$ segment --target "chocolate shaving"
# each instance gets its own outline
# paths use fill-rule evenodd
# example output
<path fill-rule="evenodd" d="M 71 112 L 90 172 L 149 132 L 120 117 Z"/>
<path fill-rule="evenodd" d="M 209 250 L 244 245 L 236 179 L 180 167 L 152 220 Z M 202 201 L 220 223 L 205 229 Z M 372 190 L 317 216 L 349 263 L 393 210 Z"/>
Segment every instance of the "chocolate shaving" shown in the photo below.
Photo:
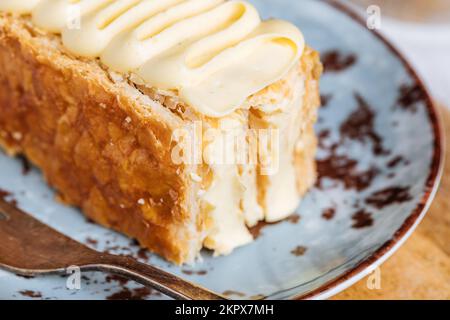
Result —
<path fill-rule="evenodd" d="M 287 217 L 287 221 L 288 221 L 292 224 L 298 224 L 298 222 L 299 222 L 301 218 L 300 215 L 296 214 L 291 215 L 288 219 Z"/>
<path fill-rule="evenodd" d="M 329 129 L 324 129 L 326 130 L 323 130 L 318 133 L 319 147 L 322 149 L 326 149 L 326 146 L 325 141 L 329 138 L 331 133 Z"/>
<path fill-rule="evenodd" d="M 357 57 L 353 54 L 343 54 L 337 50 L 333 50 L 324 53 L 321 58 L 324 68 L 324 72 L 340 72 L 345 70 L 349 68 L 354 65 L 357 61 Z"/>
<path fill-rule="evenodd" d="M 105 279 L 106 283 L 117 282 L 122 286 L 126 285 L 130 280 L 124 277 L 116 275 L 110 274 L 112 275 L 107 275 Z"/>
<path fill-rule="evenodd" d="M 12 194 L 11 192 L 1 189 L 0 190 L 0 199 L 9 203 L 14 206 L 17 206 L 17 202 L 16 200 L 11 198 Z M 5 199 L 8 198 L 9 198 L 9 200 Z"/>
<path fill-rule="evenodd" d="M 327 95 L 322 95 L 320 96 L 321 100 L 322 107 L 325 108 L 326 108 L 333 97 L 333 95 L 331 94 L 325 94 Z"/>
<path fill-rule="evenodd" d="M 300 220 L 301 218 L 298 214 L 294 214 L 284 220 L 272 223 L 270 223 L 263 221 L 259 222 L 258 224 L 253 227 L 249 228 L 249 231 L 252 235 L 254 239 L 255 239 L 259 238 L 262 234 L 262 230 L 266 228 L 267 227 L 274 226 L 281 223 L 285 222 L 289 222 L 293 224 L 297 224 Z"/>
<path fill-rule="evenodd" d="M 365 202 L 370 205 L 378 209 L 382 209 L 390 205 L 403 203 L 411 200 L 412 198 L 409 192 L 409 187 L 391 187 L 376 192 L 367 198 Z"/>
<path fill-rule="evenodd" d="M 373 168 L 363 171 L 358 171 L 358 161 L 342 155 L 337 155 L 335 149 L 334 149 L 329 157 L 317 161 L 317 166 L 319 177 L 317 184 L 317 187 L 322 189 L 324 186 L 323 182 L 325 178 L 342 182 L 346 189 L 354 189 L 358 191 L 362 191 L 370 186 L 373 180 L 379 173 L 378 169 Z"/>
<path fill-rule="evenodd" d="M 1 189 L 0 190 L 0 199 L 5 200 L 5 198 L 10 196 L 11 194 L 11 193 L 5 190 Z"/>
<path fill-rule="evenodd" d="M 90 237 L 89 237 L 87 238 L 86 238 L 85 242 L 90 245 L 92 246 L 96 246 L 98 245 L 98 241 Z"/>
<path fill-rule="evenodd" d="M 183 273 L 187 275 L 198 275 L 203 276 L 207 274 L 208 272 L 205 270 L 196 271 L 188 270 L 182 270 Z"/>
<path fill-rule="evenodd" d="M 356 229 L 360 229 L 365 228 L 372 226 L 374 221 L 373 222 L 372 214 L 362 209 L 353 214 L 352 219 L 354 222 L 352 226 L 352 228 Z"/>
<path fill-rule="evenodd" d="M 296 248 L 291 251 L 291 254 L 297 257 L 302 256 L 306 253 L 307 249 L 306 247 L 302 246 L 297 246 Z"/>
<path fill-rule="evenodd" d="M 356 111 L 354 111 L 340 127 L 341 139 L 345 139 L 355 140 L 364 143 L 368 141 L 371 141 L 373 145 L 373 151 L 375 155 L 388 155 L 390 152 L 384 149 L 382 139 L 375 131 L 375 114 L 373 110 L 362 96 L 358 94 L 355 94 L 355 98 L 358 103 L 358 107 Z"/>
<path fill-rule="evenodd" d="M 390 169 L 397 167 L 400 163 L 404 161 L 403 157 L 402 156 L 398 156 L 394 158 L 387 163 L 388 168 L 392 168 Z"/>
<path fill-rule="evenodd" d="M 31 169 L 31 165 L 26 157 L 22 156 L 19 156 L 20 161 L 21 159 L 22 169 L 22 173 L 23 175 L 27 175 L 30 171 Z"/>
<path fill-rule="evenodd" d="M 153 294 L 153 290 L 149 288 L 145 287 L 141 287 L 141 288 L 134 289 L 124 288 L 122 290 L 107 297 L 107 300 L 144 300 Z"/>
<path fill-rule="evenodd" d="M 397 105 L 404 110 L 410 111 L 414 113 L 417 111 L 417 103 L 422 102 L 427 100 L 427 96 L 425 91 L 423 89 L 418 83 L 415 83 L 411 85 L 402 85 L 399 89 L 399 97 L 397 101 Z"/>
<path fill-rule="evenodd" d="M 137 254 L 138 258 L 142 259 L 143 260 L 149 260 L 148 251 L 148 250 L 142 248 L 138 250 Z"/>
<path fill-rule="evenodd" d="M 42 298 L 42 293 L 40 292 L 29 290 L 22 290 L 24 291 L 19 291 L 20 294 L 27 297 L 34 298 Z"/>
<path fill-rule="evenodd" d="M 322 217 L 326 220 L 332 220 L 334 217 L 336 213 L 336 209 L 334 208 L 328 208 L 322 211 Z"/>

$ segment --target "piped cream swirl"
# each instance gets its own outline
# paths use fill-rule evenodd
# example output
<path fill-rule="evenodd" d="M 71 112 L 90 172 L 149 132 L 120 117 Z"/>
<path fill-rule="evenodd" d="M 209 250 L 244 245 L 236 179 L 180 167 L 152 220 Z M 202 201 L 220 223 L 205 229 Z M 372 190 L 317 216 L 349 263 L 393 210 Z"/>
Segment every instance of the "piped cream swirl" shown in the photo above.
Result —
<path fill-rule="evenodd" d="M 282 78 L 297 62 L 304 50 L 304 40 L 299 30 L 290 23 L 278 20 L 262 21 L 256 9 L 246 1 L 202 0 L 1 0 L 0 11 L 22 14 L 32 14 L 33 24 L 49 32 L 61 34 L 64 46 L 71 52 L 79 56 L 97 58 L 114 71 L 134 74 L 150 87 L 176 91 L 184 102 L 207 116 L 220 117 L 231 113 L 242 106 L 247 98 Z"/>

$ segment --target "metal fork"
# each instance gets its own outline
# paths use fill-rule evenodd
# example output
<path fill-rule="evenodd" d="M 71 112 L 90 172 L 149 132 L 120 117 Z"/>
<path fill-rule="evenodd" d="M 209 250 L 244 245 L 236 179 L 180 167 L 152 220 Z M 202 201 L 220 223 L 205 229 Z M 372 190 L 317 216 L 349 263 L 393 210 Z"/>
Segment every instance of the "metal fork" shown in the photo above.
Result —
<path fill-rule="evenodd" d="M 40 275 L 55 273 L 65 273 L 68 267 L 73 266 L 79 267 L 81 271 L 101 271 L 120 275 L 155 289 L 175 299 L 192 300 L 218 300 L 226 298 L 150 265 L 143 264 L 130 257 L 120 256 L 97 252 L 58 232 L 37 220 L 0 197 L 0 268 L 25 276 Z"/>

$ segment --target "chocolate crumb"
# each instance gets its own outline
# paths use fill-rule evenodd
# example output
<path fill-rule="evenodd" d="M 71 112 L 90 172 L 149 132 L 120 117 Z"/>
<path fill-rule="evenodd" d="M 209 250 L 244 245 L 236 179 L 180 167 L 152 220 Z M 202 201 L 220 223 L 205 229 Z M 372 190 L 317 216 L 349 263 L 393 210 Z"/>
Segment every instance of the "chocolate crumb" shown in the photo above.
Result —
<path fill-rule="evenodd" d="M 378 209 L 382 209 L 387 206 L 403 203 L 411 200 L 412 198 L 409 192 L 409 187 L 391 187 L 373 193 L 372 195 L 367 198 L 365 202 L 370 205 Z"/>
<path fill-rule="evenodd" d="M 192 275 L 195 273 L 193 271 L 189 270 L 182 270 L 182 274 L 183 273 L 187 275 Z"/>
<path fill-rule="evenodd" d="M 384 149 L 382 138 L 375 131 L 375 113 L 366 100 L 360 94 L 355 94 L 355 98 L 358 104 L 358 109 L 349 115 L 349 116 L 340 127 L 341 138 L 345 138 L 358 141 L 364 143 L 367 141 L 371 141 L 373 145 L 373 151 L 375 155 L 387 155 L 391 153 Z"/>
<path fill-rule="evenodd" d="M 23 175 L 27 175 L 30 172 L 31 168 L 30 162 L 29 162 L 27 158 L 21 155 L 19 158 L 21 162 L 22 166 L 22 173 Z"/>
<path fill-rule="evenodd" d="M 375 131 L 375 113 L 365 100 L 359 94 L 355 94 L 355 98 L 358 103 L 358 109 L 352 112 L 349 116 L 342 124 L 340 128 L 340 133 L 341 137 L 338 143 L 327 145 L 327 141 L 331 134 L 330 130 L 326 129 L 319 132 L 318 136 L 319 142 L 319 147 L 329 153 L 328 157 L 317 160 L 317 164 L 319 176 L 316 186 L 319 188 L 324 188 L 323 180 L 326 178 L 343 183 L 346 189 L 353 189 L 360 191 L 368 188 L 372 182 L 380 173 L 379 169 L 373 166 L 365 170 L 358 170 L 358 161 L 347 156 L 338 154 L 338 147 L 343 144 L 346 139 L 352 140 L 364 143 L 368 141 L 372 143 L 373 154 L 385 156 L 391 153 L 383 147 L 383 140 Z"/>
<path fill-rule="evenodd" d="M 417 111 L 417 103 L 424 101 L 426 101 L 427 97 L 426 94 L 422 88 L 418 83 L 415 83 L 411 85 L 402 85 L 399 89 L 399 97 L 397 101 L 397 106 L 400 106 L 402 109 L 410 111 L 414 113 Z"/>
<path fill-rule="evenodd" d="M 372 214 L 363 209 L 358 211 L 352 216 L 352 220 L 354 220 L 354 222 L 352 226 L 352 228 L 356 229 L 360 229 L 365 228 L 372 226 L 374 221 L 373 222 Z"/>
<path fill-rule="evenodd" d="M 320 96 L 322 107 L 325 108 L 328 106 L 330 101 L 332 100 L 333 96 L 332 94 L 325 94 Z"/>
<path fill-rule="evenodd" d="M 97 246 L 98 242 L 98 241 L 92 238 L 88 237 L 87 239 L 86 237 L 86 243 L 93 246 Z"/>
<path fill-rule="evenodd" d="M 205 270 L 196 271 L 188 270 L 182 270 L 183 273 L 187 275 L 196 275 L 203 276 L 207 274 L 208 272 Z"/>
<path fill-rule="evenodd" d="M 0 189 L 0 199 L 4 200 L 5 198 L 10 196 L 11 194 L 11 193 L 2 189 Z"/>
<path fill-rule="evenodd" d="M 133 246 L 140 246 L 139 242 L 135 239 L 133 239 L 130 241 L 130 245 Z"/>
<path fill-rule="evenodd" d="M 322 149 L 326 149 L 326 147 L 325 140 L 329 138 L 331 133 L 329 129 L 324 129 L 326 130 L 323 130 L 318 133 L 319 147 Z"/>
<path fill-rule="evenodd" d="M 254 239 L 255 239 L 259 238 L 262 234 L 262 230 L 267 227 L 274 226 L 281 223 L 286 222 L 293 223 L 291 224 L 296 224 L 300 221 L 301 217 L 300 215 L 296 214 L 292 214 L 292 215 L 285 219 L 277 222 L 270 223 L 263 221 L 259 222 L 258 224 L 253 227 L 249 228 L 249 231 L 252 235 Z"/>
<path fill-rule="evenodd" d="M 110 246 L 106 248 L 105 248 L 104 252 L 107 253 L 109 253 L 110 254 L 115 252 L 121 249 L 121 247 L 117 245 L 112 245 L 114 246 Z"/>
<path fill-rule="evenodd" d="M 86 222 L 89 224 L 96 224 L 95 221 L 87 217 L 85 217 Z"/>
<path fill-rule="evenodd" d="M 404 161 L 403 157 L 402 156 L 398 156 L 389 161 L 387 165 L 389 169 L 390 168 L 394 168 L 400 164 L 400 163 Z"/>
<path fill-rule="evenodd" d="M 336 209 L 334 208 L 328 208 L 324 210 L 323 209 L 322 217 L 326 220 L 332 220 L 334 217 L 336 213 Z"/>
<path fill-rule="evenodd" d="M 297 246 L 296 248 L 291 251 L 291 254 L 297 257 L 302 256 L 306 253 L 307 249 L 306 247 L 302 246 Z"/>
<path fill-rule="evenodd" d="M 322 55 L 321 60 L 324 66 L 324 72 L 340 72 L 345 70 L 349 68 L 354 65 L 357 61 L 356 55 L 352 54 L 343 54 L 337 50 L 333 50 L 326 52 Z"/>
<path fill-rule="evenodd" d="M 149 296 L 153 294 L 153 290 L 147 287 L 143 287 L 139 288 L 130 290 L 129 288 L 122 288 L 122 290 L 111 295 L 106 298 L 108 300 L 143 300 L 149 297 Z"/>
<path fill-rule="evenodd" d="M 341 181 L 346 189 L 356 189 L 357 191 L 361 191 L 369 187 L 375 177 L 379 174 L 379 170 L 375 168 L 370 168 L 365 171 L 357 171 L 358 161 L 345 156 L 336 154 L 334 149 L 331 154 L 328 158 L 317 160 L 317 166 L 319 177 L 317 183 L 317 187 L 321 189 L 323 188 L 323 181 L 326 177 L 332 180 Z"/>
<path fill-rule="evenodd" d="M 301 218 L 300 215 L 296 214 L 294 214 L 290 216 L 287 220 L 288 221 L 292 224 L 298 224 L 298 222 L 299 222 Z"/>
<path fill-rule="evenodd" d="M 301 217 L 298 215 L 294 214 L 289 217 L 288 218 L 281 221 L 270 223 L 263 221 L 259 222 L 258 224 L 253 227 L 249 228 L 249 231 L 252 235 L 254 239 L 255 239 L 259 238 L 262 234 L 262 230 L 267 227 L 274 226 L 283 222 L 287 221 L 294 224 L 298 223 Z"/>
<path fill-rule="evenodd" d="M 142 248 L 138 250 L 137 254 L 138 258 L 145 260 L 148 260 L 149 259 L 148 252 L 146 249 Z"/>
<path fill-rule="evenodd" d="M 0 190 L 0 199 L 9 203 L 14 206 L 17 206 L 17 202 L 16 200 L 11 198 L 12 194 L 11 192 L 1 189 Z M 9 198 L 9 200 L 5 199 L 8 198 Z"/>
<path fill-rule="evenodd" d="M 253 227 L 249 228 L 249 232 L 250 232 L 254 239 L 258 239 L 262 234 L 262 230 L 268 226 L 271 225 L 266 222 L 262 221 Z"/>
<path fill-rule="evenodd" d="M 112 275 L 107 275 L 105 279 L 106 283 L 110 283 L 114 281 L 119 283 L 122 286 L 126 285 L 130 280 L 121 276 L 110 274 Z"/>
<path fill-rule="evenodd" d="M 27 290 L 19 291 L 19 293 L 23 296 L 29 297 L 32 298 L 42 298 L 42 293 L 37 291 Z"/>

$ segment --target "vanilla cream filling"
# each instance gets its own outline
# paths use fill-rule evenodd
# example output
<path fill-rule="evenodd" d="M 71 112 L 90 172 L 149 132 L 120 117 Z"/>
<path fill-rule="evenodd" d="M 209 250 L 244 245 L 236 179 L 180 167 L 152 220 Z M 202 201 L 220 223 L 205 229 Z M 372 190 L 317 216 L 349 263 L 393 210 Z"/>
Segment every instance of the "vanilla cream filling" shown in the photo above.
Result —
<path fill-rule="evenodd" d="M 246 1 L 204 0 L 1 0 L 0 11 L 22 14 L 31 14 L 34 23 L 44 30 L 55 33 L 61 33 L 63 43 L 69 51 L 82 57 L 100 58 L 103 63 L 115 71 L 131 73 L 140 78 L 149 87 L 176 91 L 184 102 L 206 116 L 217 117 L 228 115 L 241 108 L 249 97 L 285 76 L 302 55 L 304 48 L 303 36 L 296 27 L 286 22 L 277 20 L 262 21 L 256 9 Z"/>
<path fill-rule="evenodd" d="M 302 130 L 299 117 L 303 106 L 304 89 L 304 79 L 296 74 L 289 80 L 293 81 L 292 96 L 286 97 L 278 104 L 283 108 L 283 112 L 272 114 L 264 114 L 261 119 L 263 124 L 252 129 L 265 130 L 272 128 L 279 130 L 279 141 L 258 150 L 258 157 L 277 162 L 272 172 L 267 172 L 264 195 L 262 203 L 258 203 L 258 191 L 256 166 L 250 163 L 246 164 L 220 164 L 220 160 L 226 156 L 230 159 L 235 159 L 236 145 L 223 146 L 223 139 L 215 137 L 207 137 L 210 142 L 205 146 L 204 155 L 206 163 L 211 163 L 210 167 L 213 172 L 213 180 L 211 185 L 201 197 L 201 201 L 207 203 L 208 215 L 212 220 L 212 226 L 204 242 L 205 247 L 214 250 L 214 255 L 226 255 L 236 248 L 249 243 L 254 239 L 246 227 L 254 227 L 259 221 L 275 222 L 285 219 L 295 211 L 299 204 L 299 192 L 297 186 L 297 174 L 294 157 L 296 145 Z M 231 115 L 222 118 L 219 122 L 219 129 L 223 130 L 223 134 L 237 130 L 246 130 L 247 124 L 236 111 Z M 281 100 L 278 96 L 268 93 L 274 100 Z M 263 161 L 267 166 L 269 161 Z M 264 108 L 271 108 L 267 104 Z"/>
<path fill-rule="evenodd" d="M 273 115 L 266 115 L 264 118 L 268 127 L 278 128 L 281 138 L 276 151 L 272 150 L 273 147 L 262 149 L 263 153 L 275 153 L 279 155 L 278 160 L 278 169 L 272 175 L 268 175 L 266 189 L 263 206 L 265 210 L 265 220 L 270 223 L 276 222 L 284 219 L 291 215 L 297 208 L 299 204 L 299 192 L 297 186 L 297 173 L 295 165 L 295 149 L 302 130 L 301 125 L 303 122 L 299 118 L 303 105 L 303 99 L 305 92 L 304 83 L 304 79 L 298 78 L 293 91 L 293 96 L 289 101 L 286 112 Z"/>
<path fill-rule="evenodd" d="M 204 242 L 205 247 L 213 249 L 215 255 L 226 255 L 230 253 L 237 247 L 242 246 L 251 242 L 253 238 L 246 226 L 246 218 L 241 203 L 246 197 L 246 186 L 241 179 L 241 175 L 236 164 L 229 164 L 223 161 L 227 156 L 230 159 L 236 159 L 236 153 L 235 145 L 227 143 L 222 135 L 235 130 L 245 130 L 245 124 L 238 114 L 233 114 L 219 120 L 217 131 L 213 134 L 207 134 L 205 138 L 207 144 L 204 151 L 204 157 L 213 172 L 213 179 L 211 185 L 202 198 L 205 203 L 202 207 L 209 208 L 209 215 L 213 222 L 212 227 Z"/>

